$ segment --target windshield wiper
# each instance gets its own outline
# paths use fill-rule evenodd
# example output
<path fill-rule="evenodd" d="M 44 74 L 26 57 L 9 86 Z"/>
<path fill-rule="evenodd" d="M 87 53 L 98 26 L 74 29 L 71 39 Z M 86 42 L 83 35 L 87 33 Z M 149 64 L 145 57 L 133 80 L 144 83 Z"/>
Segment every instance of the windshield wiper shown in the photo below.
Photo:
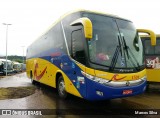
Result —
<path fill-rule="evenodd" d="M 121 40 L 119 36 L 118 35 L 118 41 L 119 45 L 117 45 L 115 52 L 112 59 L 111 64 L 109 67 L 109 71 L 113 71 L 117 62 L 119 54 L 120 52 L 121 54 L 121 58 L 123 54 L 122 52 L 123 48 L 125 50 L 124 53 L 125 60 L 125 64 L 127 67 L 126 57 L 127 54 L 127 58 L 130 59 L 130 60 L 132 64 L 135 68 L 136 70 L 140 70 L 140 66 L 136 58 L 132 52 L 129 46 L 127 46 L 124 36 L 121 37 Z M 138 67 L 138 69 L 135 64 L 135 63 L 136 62 L 136 63 Z M 133 56 L 132 57 L 132 58 L 129 57 Z M 134 63 L 134 59 L 135 61 L 135 62 Z M 121 42 L 122 40 L 122 44 Z M 126 51 L 126 55 L 125 54 Z"/>
<path fill-rule="evenodd" d="M 122 45 L 118 34 L 118 41 L 119 45 L 117 45 L 115 52 L 112 59 L 111 63 L 109 67 L 109 71 L 113 71 L 115 67 L 119 54 L 120 51 L 122 57 Z"/>
<path fill-rule="evenodd" d="M 140 66 L 136 58 L 131 50 L 129 46 L 127 46 L 124 36 L 123 37 L 124 48 L 125 50 L 128 58 L 129 60 L 129 57 L 134 67 L 137 69 L 135 70 L 140 70 Z M 136 66 L 133 60 L 133 59 L 135 60 L 138 67 L 138 69 Z M 130 53 L 133 58 L 132 60 L 132 57 L 131 59 L 129 53 L 130 51 Z"/>
<path fill-rule="evenodd" d="M 117 46 L 114 54 L 112 59 L 111 64 L 109 67 L 109 71 L 113 71 L 114 68 L 116 64 L 119 54 L 120 50 L 120 46 Z"/>
<path fill-rule="evenodd" d="M 122 44 L 120 38 L 120 36 L 118 34 L 118 38 L 119 46 L 121 55 L 122 57 Z"/>
<path fill-rule="evenodd" d="M 124 47 L 124 48 L 126 51 L 126 53 L 129 60 L 129 55 L 128 51 L 129 47 L 128 47 L 124 38 L 124 35 L 122 39 L 123 39 Z"/>

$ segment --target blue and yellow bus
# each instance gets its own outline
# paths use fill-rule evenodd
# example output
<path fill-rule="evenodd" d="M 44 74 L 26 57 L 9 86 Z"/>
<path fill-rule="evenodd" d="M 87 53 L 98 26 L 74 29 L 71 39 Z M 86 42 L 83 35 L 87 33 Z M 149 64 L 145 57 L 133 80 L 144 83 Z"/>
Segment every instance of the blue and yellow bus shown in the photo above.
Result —
<path fill-rule="evenodd" d="M 152 45 L 155 45 L 155 35 L 152 31 L 143 29 L 136 29 L 131 21 L 120 17 L 108 14 L 100 13 L 92 11 L 83 10 L 79 10 L 68 14 L 63 17 L 51 26 L 51 28 L 37 39 L 37 40 L 28 47 L 27 52 L 27 59 L 26 66 L 27 76 L 31 79 L 33 84 L 36 81 L 50 86 L 56 88 L 60 97 L 66 98 L 68 93 L 89 100 L 101 100 L 124 97 L 131 96 L 143 93 L 146 88 L 146 72 L 143 57 L 143 47 L 138 32 L 144 32 L 150 34 L 152 42 Z"/>
<path fill-rule="evenodd" d="M 150 45 L 150 37 L 147 35 L 145 35 L 141 36 L 142 41 L 144 49 L 144 55 L 146 67 L 147 75 L 147 81 L 150 83 L 155 83 L 160 82 L 160 35 L 157 34 L 156 37 L 157 42 L 155 46 Z"/>

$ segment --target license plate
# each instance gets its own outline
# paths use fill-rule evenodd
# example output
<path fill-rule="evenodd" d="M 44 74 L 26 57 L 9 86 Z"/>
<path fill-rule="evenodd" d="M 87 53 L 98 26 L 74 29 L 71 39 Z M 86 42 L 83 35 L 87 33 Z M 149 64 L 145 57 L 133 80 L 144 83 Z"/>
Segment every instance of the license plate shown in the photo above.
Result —
<path fill-rule="evenodd" d="M 123 90 L 123 95 L 125 95 L 132 94 L 132 90 Z"/>

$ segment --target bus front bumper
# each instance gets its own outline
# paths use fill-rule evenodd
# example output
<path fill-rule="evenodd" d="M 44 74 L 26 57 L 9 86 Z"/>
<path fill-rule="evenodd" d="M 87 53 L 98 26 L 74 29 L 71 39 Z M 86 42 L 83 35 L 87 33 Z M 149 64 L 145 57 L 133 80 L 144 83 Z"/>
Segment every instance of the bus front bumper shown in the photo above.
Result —
<path fill-rule="evenodd" d="M 88 83 L 87 81 L 87 94 L 85 99 L 90 100 L 104 100 L 109 99 L 120 98 L 125 97 L 132 96 L 136 95 L 141 94 L 146 90 L 146 79 L 145 79 L 137 84 L 125 85 L 121 86 L 117 85 L 116 87 L 116 85 L 114 86 L 104 85 L 91 80 L 87 79 Z"/>

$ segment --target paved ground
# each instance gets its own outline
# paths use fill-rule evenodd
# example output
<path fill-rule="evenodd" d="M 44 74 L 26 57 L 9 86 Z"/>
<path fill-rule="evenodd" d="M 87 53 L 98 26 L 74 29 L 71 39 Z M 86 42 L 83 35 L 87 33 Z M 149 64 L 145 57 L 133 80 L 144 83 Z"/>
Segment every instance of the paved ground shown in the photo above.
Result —
<path fill-rule="evenodd" d="M 11 87 L 26 86 L 32 86 L 32 84 L 31 83 L 29 78 L 28 80 L 25 73 L 20 73 L 22 74 L 18 74 L 11 76 L 11 75 L 6 77 L 4 76 L 0 76 L 0 87 Z"/>
<path fill-rule="evenodd" d="M 50 118 L 54 117 L 59 118 L 73 118 L 77 117 L 82 118 L 93 118 L 110 116 L 115 117 L 124 118 L 128 118 L 128 115 L 132 115 L 129 117 L 135 117 L 133 118 L 142 117 L 160 117 L 160 86 L 158 85 L 151 85 L 149 89 L 150 90 L 144 93 L 144 94 L 133 97 L 124 98 L 120 99 L 115 99 L 106 101 L 96 102 L 90 102 L 73 96 L 69 96 L 68 100 L 63 100 L 59 98 L 56 92 L 56 90 L 50 87 L 41 84 L 37 84 L 35 93 L 27 97 L 16 99 L 0 100 L 0 109 L 17 109 L 21 110 L 22 109 L 26 109 L 31 110 L 29 109 L 39 110 L 46 114 L 51 114 L 49 115 L 44 115 L 40 117 L 43 117 Z M 34 86 L 29 82 L 31 81 L 27 78 L 25 73 L 21 73 L 13 76 L 10 76 L 6 78 L 0 79 L 0 87 L 9 87 L 30 86 Z M 41 116 L 35 116 L 29 115 L 31 116 L 10 116 L 12 118 L 26 118 L 38 118 Z M 133 115 L 139 112 L 144 114 L 149 113 L 159 113 L 159 115 Z M 9 118 L 9 116 L 3 116 L 5 118 Z M 115 115 L 115 114 L 119 114 L 120 115 Z"/>

